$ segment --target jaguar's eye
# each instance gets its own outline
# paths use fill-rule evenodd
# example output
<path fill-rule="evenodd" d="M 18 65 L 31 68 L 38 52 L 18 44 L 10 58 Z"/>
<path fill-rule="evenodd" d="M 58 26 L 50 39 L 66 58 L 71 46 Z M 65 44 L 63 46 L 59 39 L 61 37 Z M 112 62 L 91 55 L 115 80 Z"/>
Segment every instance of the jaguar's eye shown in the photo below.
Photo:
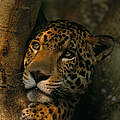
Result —
<path fill-rule="evenodd" d="M 33 41 L 32 44 L 32 48 L 36 50 L 39 50 L 40 49 L 40 45 L 38 41 Z"/>
<path fill-rule="evenodd" d="M 64 52 L 62 56 L 62 58 L 64 58 L 71 59 L 75 57 L 75 54 L 71 51 L 68 50 Z"/>

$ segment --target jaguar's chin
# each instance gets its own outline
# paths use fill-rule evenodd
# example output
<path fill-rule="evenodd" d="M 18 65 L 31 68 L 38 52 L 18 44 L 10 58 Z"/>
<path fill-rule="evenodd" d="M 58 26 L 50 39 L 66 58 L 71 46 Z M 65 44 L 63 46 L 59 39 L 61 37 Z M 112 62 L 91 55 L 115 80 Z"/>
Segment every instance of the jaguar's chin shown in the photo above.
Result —
<path fill-rule="evenodd" d="M 27 97 L 30 102 L 38 102 L 43 103 L 48 102 L 52 102 L 52 98 L 48 95 L 43 93 L 37 88 L 34 89 L 27 92 Z"/>

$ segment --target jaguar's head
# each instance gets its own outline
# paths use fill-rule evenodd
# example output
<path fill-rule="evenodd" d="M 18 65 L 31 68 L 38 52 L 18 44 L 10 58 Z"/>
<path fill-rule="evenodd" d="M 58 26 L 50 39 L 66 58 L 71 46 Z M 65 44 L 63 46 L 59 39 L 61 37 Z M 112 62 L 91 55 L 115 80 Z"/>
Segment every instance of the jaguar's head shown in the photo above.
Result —
<path fill-rule="evenodd" d="M 40 101 L 40 98 L 44 98 L 41 100 L 49 101 L 53 97 L 57 95 L 57 96 L 62 97 L 73 96 L 78 95 L 84 92 L 90 82 L 91 72 L 92 74 L 92 69 L 94 65 L 95 64 L 110 53 L 112 49 L 112 45 L 110 41 L 106 46 L 105 38 L 106 40 L 106 38 L 110 40 L 109 41 L 113 40 L 109 37 L 106 37 L 94 36 L 87 30 L 81 25 L 65 20 L 58 20 L 53 22 L 52 22 L 47 25 L 41 30 L 39 32 L 36 36 L 30 43 L 24 59 L 24 70 L 23 79 L 25 86 L 26 89 L 28 89 L 28 97 L 30 101 Z"/>

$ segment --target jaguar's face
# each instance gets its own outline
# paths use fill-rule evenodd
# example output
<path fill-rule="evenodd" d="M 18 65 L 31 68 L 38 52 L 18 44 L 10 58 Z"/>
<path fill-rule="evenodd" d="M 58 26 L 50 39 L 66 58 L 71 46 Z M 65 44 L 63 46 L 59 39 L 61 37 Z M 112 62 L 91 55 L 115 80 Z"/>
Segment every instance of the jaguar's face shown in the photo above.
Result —
<path fill-rule="evenodd" d="M 91 36 L 89 32 L 82 26 L 78 25 L 78 24 L 66 21 L 59 21 L 48 24 L 33 40 L 32 40 L 30 44 L 24 60 L 24 68 L 23 81 L 25 85 L 25 88 L 29 90 L 28 95 L 29 100 L 34 101 L 38 101 L 43 97 L 42 101 L 49 101 L 52 96 L 53 98 L 55 94 L 62 97 L 71 95 L 81 94 L 87 86 L 89 84 L 91 71 L 93 63 L 95 62 L 94 52 L 93 51 L 92 46 L 87 39 Z"/>

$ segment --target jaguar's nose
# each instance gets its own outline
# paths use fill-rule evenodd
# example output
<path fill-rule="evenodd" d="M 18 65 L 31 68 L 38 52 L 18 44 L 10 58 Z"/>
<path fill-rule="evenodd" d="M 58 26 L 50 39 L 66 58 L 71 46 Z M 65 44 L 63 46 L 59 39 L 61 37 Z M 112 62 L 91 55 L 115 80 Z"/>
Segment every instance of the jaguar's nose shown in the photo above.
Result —
<path fill-rule="evenodd" d="M 36 83 L 38 83 L 43 80 L 47 80 L 50 76 L 51 75 L 46 75 L 42 73 L 39 71 L 32 71 L 30 72 Z"/>

